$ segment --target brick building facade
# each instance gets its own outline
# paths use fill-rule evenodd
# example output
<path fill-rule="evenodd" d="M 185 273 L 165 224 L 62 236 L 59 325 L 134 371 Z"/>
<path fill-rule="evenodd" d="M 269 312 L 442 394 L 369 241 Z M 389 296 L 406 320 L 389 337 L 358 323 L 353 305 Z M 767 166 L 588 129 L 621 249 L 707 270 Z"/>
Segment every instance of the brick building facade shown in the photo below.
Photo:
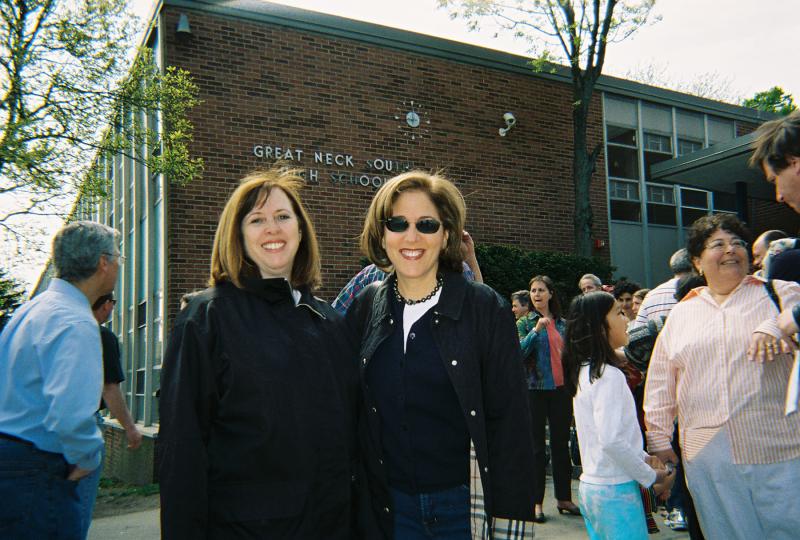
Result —
<path fill-rule="evenodd" d="M 203 13 L 190 13 L 192 34 L 188 39 L 170 41 L 165 49 L 166 63 L 187 69 L 200 87 L 203 104 L 192 113 L 196 131 L 195 153 L 206 161 L 205 178 L 186 187 L 173 189 L 168 205 L 170 306 L 173 310 L 181 293 L 201 285 L 207 280 L 209 253 L 218 215 L 228 195 L 245 173 L 270 162 L 253 151 L 284 155 L 304 170 L 309 181 L 304 197 L 317 230 L 322 250 L 324 281 L 321 296 L 330 300 L 360 267 L 357 237 L 375 188 L 349 182 L 391 178 L 399 165 L 442 171 L 460 187 L 468 203 L 467 227 L 479 242 L 512 244 L 527 249 L 571 251 L 573 198 L 569 184 L 572 140 L 569 86 L 559 82 L 462 63 L 301 30 Z M 595 236 L 607 241 L 605 177 L 597 172 L 592 182 L 592 199 L 596 220 Z M 602 142 L 602 121 L 598 98 L 592 113 L 590 140 L 595 144 Z M 518 123 L 506 137 L 498 136 L 504 112 L 513 111 Z M 421 125 L 415 129 L 406 124 L 405 115 L 413 109 L 420 115 Z M 166 29 L 176 26 L 179 10 L 166 7 Z M 340 165 L 325 162 L 328 154 L 345 156 Z M 383 163 L 396 169 L 389 173 Z"/>

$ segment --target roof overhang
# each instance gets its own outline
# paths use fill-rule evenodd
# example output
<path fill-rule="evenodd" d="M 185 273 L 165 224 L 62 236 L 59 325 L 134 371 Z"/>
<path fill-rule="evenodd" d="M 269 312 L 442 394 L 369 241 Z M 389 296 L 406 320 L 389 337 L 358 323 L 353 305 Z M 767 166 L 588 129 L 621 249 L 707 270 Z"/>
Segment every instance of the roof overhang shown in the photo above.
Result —
<path fill-rule="evenodd" d="M 752 154 L 751 146 L 755 135 L 751 133 L 699 151 L 653 165 L 651 171 L 653 180 L 684 184 L 722 192 L 735 193 L 738 181 L 746 183 L 748 196 L 756 198 L 773 200 L 775 196 L 773 186 L 767 182 L 761 169 L 750 167 L 747 162 Z"/>

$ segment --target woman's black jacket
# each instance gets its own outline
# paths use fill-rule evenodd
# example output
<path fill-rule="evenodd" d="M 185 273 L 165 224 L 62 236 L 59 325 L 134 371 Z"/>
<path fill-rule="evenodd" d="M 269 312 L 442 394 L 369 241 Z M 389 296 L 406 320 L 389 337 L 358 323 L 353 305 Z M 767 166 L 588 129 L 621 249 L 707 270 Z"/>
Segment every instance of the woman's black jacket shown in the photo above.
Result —
<path fill-rule="evenodd" d="M 533 447 L 527 389 L 520 348 L 512 313 L 497 293 L 487 286 L 467 281 L 461 274 L 447 272 L 444 276 L 443 288 L 431 322 L 439 353 L 458 397 L 476 451 L 484 492 L 486 513 L 490 516 L 531 521 L 534 503 Z M 371 512 L 361 513 L 367 537 L 392 537 L 392 511 L 380 443 L 380 426 L 376 403 L 365 382 L 365 371 L 375 351 L 401 321 L 394 321 L 389 301 L 395 279 L 394 274 L 381 283 L 372 284 L 357 296 L 347 313 L 347 324 L 355 342 L 360 344 L 360 366 L 363 401 L 364 428 L 361 432 L 362 456 L 369 488 Z"/>
<path fill-rule="evenodd" d="M 348 341 L 341 316 L 305 290 L 296 306 L 286 279 L 248 281 L 246 290 L 227 283 L 203 291 L 178 317 L 169 338 L 161 378 L 159 449 L 160 463 L 162 537 L 168 539 L 227 538 L 232 527 L 251 531 L 245 537 L 348 538 L 351 534 L 351 493 L 355 470 L 358 379 L 354 349 Z"/>

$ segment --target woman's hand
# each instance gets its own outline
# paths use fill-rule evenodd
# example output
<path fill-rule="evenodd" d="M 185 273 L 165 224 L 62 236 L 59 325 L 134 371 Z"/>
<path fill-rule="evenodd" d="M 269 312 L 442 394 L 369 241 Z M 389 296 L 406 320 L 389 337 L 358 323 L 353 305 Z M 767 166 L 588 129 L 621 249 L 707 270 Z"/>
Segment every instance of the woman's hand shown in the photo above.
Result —
<path fill-rule="evenodd" d="M 794 309 L 785 309 L 779 316 L 777 322 L 780 329 L 784 337 L 785 338 L 789 338 L 800 331 L 800 330 L 794 316 Z"/>
<path fill-rule="evenodd" d="M 656 469 L 656 480 L 652 486 L 656 496 L 663 500 L 669 497 L 670 492 L 676 477 L 675 469 Z"/>
<path fill-rule="evenodd" d="M 540 317 L 537 322 L 536 327 L 535 325 L 534 331 L 538 333 L 539 332 L 546 329 L 546 327 L 552 323 L 552 319 L 545 317 Z"/>
<path fill-rule="evenodd" d="M 749 360 L 761 363 L 774 361 L 776 355 L 788 353 L 798 348 L 789 338 L 779 339 L 765 333 L 757 331 L 753 333 L 747 353 Z"/>
<path fill-rule="evenodd" d="M 651 458 L 652 457 L 660 460 L 663 464 L 670 463 L 677 465 L 679 461 L 677 454 L 670 448 L 670 449 L 660 451 L 652 452 Z"/>
<path fill-rule="evenodd" d="M 658 456 L 653 455 L 649 455 L 645 457 L 645 462 L 652 468 L 656 470 L 664 470 L 666 469 L 665 465 Z"/>

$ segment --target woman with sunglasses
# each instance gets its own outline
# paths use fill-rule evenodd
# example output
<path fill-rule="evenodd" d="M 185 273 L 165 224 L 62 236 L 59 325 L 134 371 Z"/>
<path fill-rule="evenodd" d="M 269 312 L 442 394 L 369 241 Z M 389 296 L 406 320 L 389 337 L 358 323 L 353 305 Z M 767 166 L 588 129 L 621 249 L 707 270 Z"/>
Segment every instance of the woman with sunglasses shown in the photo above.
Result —
<path fill-rule="evenodd" d="M 455 186 L 441 176 L 412 171 L 391 179 L 378 191 L 369 208 L 361 238 L 361 247 L 375 265 L 392 273 L 385 281 L 368 286 L 357 296 L 347 313 L 348 326 L 361 347 L 360 365 L 365 423 L 362 439 L 362 451 L 369 491 L 369 538 L 430 538 L 465 539 L 488 536 L 493 528 L 494 538 L 521 538 L 532 533 L 533 504 L 532 438 L 522 362 L 513 317 L 502 299 L 489 287 L 467 281 L 462 274 L 461 236 L 465 221 L 465 201 Z M 470 494 L 474 504 L 470 520 Z M 471 446 L 477 459 L 471 461 Z"/>

